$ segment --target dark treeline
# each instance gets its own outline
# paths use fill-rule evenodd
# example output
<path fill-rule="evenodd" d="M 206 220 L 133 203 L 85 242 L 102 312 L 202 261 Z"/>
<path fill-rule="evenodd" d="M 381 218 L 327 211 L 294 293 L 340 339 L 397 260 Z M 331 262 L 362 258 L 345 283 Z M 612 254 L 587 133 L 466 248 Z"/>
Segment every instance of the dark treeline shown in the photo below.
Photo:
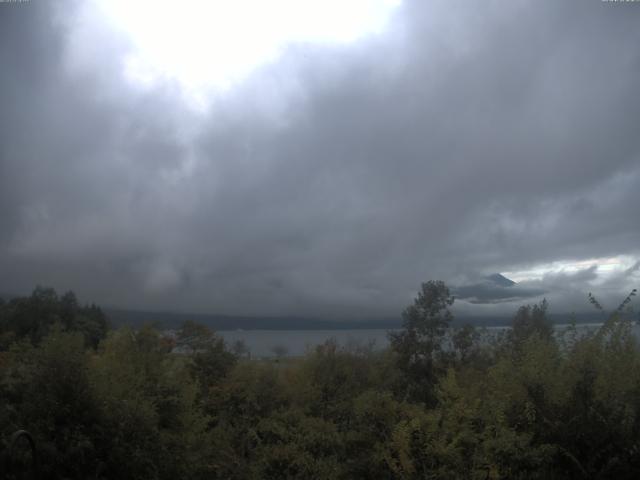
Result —
<path fill-rule="evenodd" d="M 454 300 L 443 282 L 425 282 L 415 302 L 403 312 L 403 329 L 390 334 L 390 347 L 383 352 L 364 347 L 341 347 L 330 340 L 300 359 L 250 360 L 240 344 L 230 348 L 206 326 L 186 321 L 173 338 L 151 327 L 109 329 L 104 313 L 96 306 L 81 306 L 71 292 L 59 297 L 52 289 L 37 288 L 31 297 L 0 301 L 0 434 L 4 454 L 11 432 L 28 429 L 37 441 L 42 479 L 440 479 L 561 478 L 614 479 L 637 478 L 640 467 L 640 350 L 631 330 L 630 294 L 600 329 L 581 334 L 573 327 L 555 336 L 548 321 L 546 302 L 521 307 L 513 317 L 511 329 L 489 340 L 471 326 L 453 328 L 450 308 Z M 602 308 L 593 296 L 588 297 L 596 308 Z"/>

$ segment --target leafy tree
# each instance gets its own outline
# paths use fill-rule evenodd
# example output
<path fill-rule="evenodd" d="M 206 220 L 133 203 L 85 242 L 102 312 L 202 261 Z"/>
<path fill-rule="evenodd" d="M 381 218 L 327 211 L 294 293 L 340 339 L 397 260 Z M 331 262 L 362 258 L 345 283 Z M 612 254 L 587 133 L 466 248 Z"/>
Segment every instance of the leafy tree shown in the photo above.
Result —
<path fill-rule="evenodd" d="M 237 365 L 222 382 L 212 386 L 203 406 L 204 410 L 210 417 L 210 431 L 213 439 L 212 448 L 215 453 L 211 463 L 215 466 L 215 478 L 224 479 L 240 479 L 255 478 L 252 472 L 256 462 L 261 461 L 256 456 L 261 440 L 256 429 L 260 421 L 290 407 L 292 402 L 284 383 L 283 378 L 273 364 L 262 362 L 242 362 Z"/>
<path fill-rule="evenodd" d="M 256 437 L 259 441 L 255 453 L 256 459 L 250 470 L 250 477 L 257 480 L 268 479 L 321 479 L 332 480 L 344 472 L 344 465 L 339 456 L 342 447 L 341 438 L 334 423 L 318 418 L 309 416 L 297 409 L 288 409 L 276 412 L 259 421 L 256 430 Z"/>
<path fill-rule="evenodd" d="M 186 353 L 192 354 L 206 349 L 215 339 L 214 332 L 205 325 L 189 320 L 184 322 L 183 322 L 177 333 L 176 342 L 177 347 Z"/>
<path fill-rule="evenodd" d="M 80 306 L 74 293 L 69 291 L 60 298 L 54 289 L 37 286 L 29 297 L 20 297 L 10 300 L 4 307 L 0 308 L 0 349 L 8 347 L 12 341 L 27 338 L 33 344 L 37 346 L 56 324 L 60 324 L 64 331 L 81 332 L 87 345 L 96 348 L 100 340 L 104 339 L 108 330 L 108 323 L 106 317 L 100 308 L 94 305 L 84 307 Z"/>
<path fill-rule="evenodd" d="M 375 381 L 373 371 L 377 365 L 373 360 L 372 356 L 365 352 L 355 353 L 340 347 L 335 339 L 330 339 L 320 345 L 300 364 L 300 382 L 304 387 L 304 391 L 307 395 L 307 410 L 316 416 L 337 421 L 341 421 L 349 416 L 353 401 L 358 395 L 374 385 Z"/>
<path fill-rule="evenodd" d="M 455 330 L 452 336 L 452 346 L 461 364 L 467 364 L 471 357 L 478 354 L 480 334 L 474 326 L 467 324 L 462 327 Z"/>
<path fill-rule="evenodd" d="M 96 460 L 98 453 L 93 440 L 96 429 L 97 403 L 90 387 L 88 365 L 89 358 L 85 351 L 83 336 L 78 333 L 64 333 L 59 326 L 44 337 L 38 349 L 26 343 L 13 344 L 8 362 L 1 369 L 0 390 L 7 416 L 3 418 L 2 436 L 6 438 L 12 432 L 19 429 L 28 429 L 37 440 L 42 478 L 84 478 L 95 473 Z"/>
<path fill-rule="evenodd" d="M 393 332 L 389 334 L 391 347 L 396 354 L 399 367 L 406 375 L 404 389 L 411 398 L 432 404 L 435 399 L 433 390 L 440 366 L 438 362 L 442 359 L 443 341 L 446 332 L 453 318 L 452 314 L 449 308 L 454 302 L 454 298 L 443 281 L 430 281 L 422 284 L 421 289 L 413 304 L 406 308 L 403 313 L 403 329 L 398 333 Z"/>
<path fill-rule="evenodd" d="M 53 325 L 61 321 L 59 299 L 54 289 L 37 286 L 29 297 L 11 299 L 5 309 L 4 329 L 13 333 L 15 339 L 28 338 L 33 345 L 38 344 L 49 332 Z"/>
<path fill-rule="evenodd" d="M 210 388 L 228 374 L 237 363 L 238 357 L 227 349 L 225 341 L 206 326 L 192 321 L 187 321 L 181 327 L 177 336 L 177 345 L 188 354 L 188 367 L 193 377 L 201 387 L 201 396 L 206 397 Z"/>
<path fill-rule="evenodd" d="M 197 386 L 192 380 L 180 358 L 167 351 L 158 332 L 148 326 L 136 332 L 130 329 L 122 329 L 111 334 L 101 347 L 100 356 L 94 357 L 91 367 L 92 374 L 91 381 L 93 390 L 100 401 L 99 422 L 101 426 L 97 440 L 100 446 L 103 475 L 107 478 L 140 479 L 156 478 L 164 479 L 205 477 L 211 473 L 208 460 L 210 440 L 206 433 L 207 420 L 197 406 Z"/>
<path fill-rule="evenodd" d="M 521 306 L 518 310 L 512 321 L 512 329 L 510 333 L 510 339 L 518 349 L 526 339 L 535 334 L 545 340 L 550 340 L 553 336 L 553 328 L 547 319 L 547 312 L 548 304 L 545 298 L 538 306 L 538 304 Z"/>

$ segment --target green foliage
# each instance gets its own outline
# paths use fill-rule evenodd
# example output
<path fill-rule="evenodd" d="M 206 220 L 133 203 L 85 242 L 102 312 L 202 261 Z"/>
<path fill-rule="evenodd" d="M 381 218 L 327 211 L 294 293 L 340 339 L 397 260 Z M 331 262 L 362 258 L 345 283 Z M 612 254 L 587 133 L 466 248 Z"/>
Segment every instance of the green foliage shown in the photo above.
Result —
<path fill-rule="evenodd" d="M 262 479 L 324 479 L 329 480 L 335 478 L 342 470 L 338 455 L 342 447 L 336 425 L 323 419 L 306 415 L 296 408 L 288 410 L 281 410 L 259 421 L 255 431 L 256 438 L 255 461 L 249 470 L 249 478 Z"/>
<path fill-rule="evenodd" d="M 0 351 L 8 348 L 13 341 L 27 339 L 36 346 L 58 323 L 66 331 L 78 332 L 82 334 L 86 345 L 95 348 L 106 335 L 108 328 L 107 319 L 101 309 L 94 305 L 86 306 L 80 306 L 74 293 L 68 292 L 59 297 L 53 288 L 35 287 L 30 297 L 15 298 L 6 303 L 0 304 Z"/>
<path fill-rule="evenodd" d="M 210 389 L 231 371 L 238 359 L 236 354 L 228 351 L 224 340 L 207 327 L 188 320 L 182 326 L 178 332 L 177 339 L 177 347 L 188 354 L 187 366 L 191 375 L 199 385 L 201 399 L 204 403 Z"/>
<path fill-rule="evenodd" d="M 516 349 L 519 349 L 525 341 L 533 335 L 537 335 L 544 340 L 551 340 L 553 336 L 553 329 L 546 316 L 548 305 L 545 298 L 540 304 L 521 306 L 518 310 L 512 321 L 512 328 L 510 332 L 510 339 Z"/>
<path fill-rule="evenodd" d="M 44 477 L 76 478 L 96 463 L 96 449 L 92 439 L 94 431 L 93 419 L 96 415 L 96 405 L 89 385 L 88 355 L 85 351 L 83 336 L 78 333 L 63 333 L 60 328 L 54 328 L 50 334 L 43 339 L 39 348 L 34 348 L 26 343 L 15 344 L 10 351 L 6 363 L 2 364 L 0 390 L 5 401 L 4 413 L 1 417 L 3 439 L 19 428 L 27 428 L 38 439 L 39 455 L 44 466 L 42 473 Z"/>
<path fill-rule="evenodd" d="M 421 289 L 413 304 L 406 308 L 403 313 L 403 328 L 400 332 L 388 334 L 392 350 L 396 353 L 398 367 L 404 374 L 404 383 L 403 388 L 409 398 L 432 405 L 435 399 L 434 390 L 438 375 L 442 373 L 442 356 L 443 342 L 448 328 L 453 318 L 449 308 L 454 302 L 454 297 L 450 295 L 450 291 L 442 281 L 430 281 L 422 284 Z"/>
<path fill-rule="evenodd" d="M 343 347 L 331 340 L 300 358 L 273 361 L 251 360 L 241 346 L 230 352 L 222 339 L 207 328 L 190 321 L 184 324 L 174 340 L 149 326 L 136 330 L 125 328 L 92 337 L 87 324 L 100 325 L 97 306 L 84 310 L 70 293 L 59 298 L 52 290 L 36 289 L 33 296 L 0 304 L 1 345 L 0 356 L 0 442 L 6 442 L 12 432 L 25 427 L 37 439 L 44 478 L 59 479 L 333 479 L 632 479 L 640 469 L 640 348 L 632 330 L 631 293 L 596 331 L 582 334 L 574 325 L 557 336 L 546 321 L 547 303 L 519 308 L 509 331 L 491 341 L 474 327 L 450 328 L 452 298 L 443 282 L 428 282 L 404 315 L 404 330 L 391 336 L 391 348 L 381 351 L 359 346 Z"/>
<path fill-rule="evenodd" d="M 185 364 L 167 351 L 158 333 L 148 326 L 137 332 L 127 329 L 113 332 L 101 347 L 99 354 L 92 359 L 92 386 L 96 396 L 100 401 L 100 439 L 104 475 L 108 478 L 183 478 L 186 473 L 193 473 L 193 457 L 198 458 L 207 454 L 200 449 L 200 441 L 205 435 L 206 419 L 196 406 L 197 386 L 189 377 Z"/>
<path fill-rule="evenodd" d="M 462 365 L 481 361 L 482 351 L 480 344 L 481 338 L 481 334 L 475 327 L 467 324 L 460 328 L 456 329 L 452 332 L 451 340 L 452 348 L 458 362 Z"/>

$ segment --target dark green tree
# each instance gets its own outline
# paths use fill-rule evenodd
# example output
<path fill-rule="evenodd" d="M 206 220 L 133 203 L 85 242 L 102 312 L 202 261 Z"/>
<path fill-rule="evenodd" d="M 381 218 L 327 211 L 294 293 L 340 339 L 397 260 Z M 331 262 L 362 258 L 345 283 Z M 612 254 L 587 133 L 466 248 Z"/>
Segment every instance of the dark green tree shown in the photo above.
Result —
<path fill-rule="evenodd" d="M 10 300 L 4 307 L 0 308 L 0 349 L 6 349 L 12 341 L 27 339 L 34 345 L 38 345 L 56 324 L 60 325 L 63 331 L 82 333 L 86 345 L 96 348 L 99 342 L 106 337 L 108 326 L 107 318 L 100 308 L 94 305 L 84 307 L 80 305 L 74 293 L 70 291 L 60 297 L 54 289 L 37 286 L 29 297 L 20 297 Z"/>
<path fill-rule="evenodd" d="M 410 398 L 432 404 L 435 400 L 433 389 L 437 379 L 438 370 L 442 367 L 443 340 L 453 318 L 450 308 L 454 302 L 454 298 L 443 281 L 429 281 L 422 284 L 421 289 L 413 304 L 406 308 L 403 313 L 403 329 L 398 332 L 389 332 L 391 347 L 396 354 L 398 366 L 405 375 L 405 384 L 403 388 Z"/>
<path fill-rule="evenodd" d="M 201 394 L 204 400 L 210 388 L 221 379 L 227 375 L 236 364 L 238 359 L 237 355 L 228 350 L 223 338 L 217 335 L 206 326 L 192 321 L 185 321 L 177 334 L 177 344 L 183 352 L 189 355 L 189 369 L 193 377 L 201 387 Z"/>
<path fill-rule="evenodd" d="M 544 340 L 550 340 L 553 336 L 553 327 L 547 319 L 547 312 L 548 304 L 545 298 L 538 304 L 521 306 L 518 310 L 512 321 L 512 329 L 510 333 L 511 339 L 516 347 L 521 346 L 522 343 L 532 335 L 536 334 Z"/>
<path fill-rule="evenodd" d="M 466 364 L 473 355 L 478 353 L 478 343 L 480 338 L 480 334 L 475 327 L 469 324 L 465 324 L 463 327 L 456 329 L 451 338 L 454 351 L 461 364 Z"/>

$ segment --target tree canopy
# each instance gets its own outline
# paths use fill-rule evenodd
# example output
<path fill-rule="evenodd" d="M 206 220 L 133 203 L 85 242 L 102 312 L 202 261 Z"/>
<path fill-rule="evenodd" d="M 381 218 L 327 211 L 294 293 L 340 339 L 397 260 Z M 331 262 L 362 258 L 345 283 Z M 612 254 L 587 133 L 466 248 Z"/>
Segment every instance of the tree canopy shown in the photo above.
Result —
<path fill-rule="evenodd" d="M 389 349 L 341 345 L 332 339 L 297 358 L 283 356 L 277 360 L 249 358 L 244 348 L 229 348 L 218 334 L 191 321 L 184 324 L 175 337 L 150 326 L 109 330 L 97 306 L 82 307 L 72 293 L 60 297 L 50 289 L 37 288 L 31 296 L 0 303 L 0 450 L 5 450 L 11 433 L 26 428 L 37 441 L 41 477 L 48 479 L 354 479 L 458 479 L 635 479 L 640 468 L 640 349 L 633 331 L 632 295 L 598 329 L 586 330 L 573 326 L 558 331 L 547 322 L 547 301 L 516 310 L 512 327 L 504 334 L 451 325 L 453 298 L 443 282 L 426 282 L 403 315 L 404 329 L 391 334 Z"/>

